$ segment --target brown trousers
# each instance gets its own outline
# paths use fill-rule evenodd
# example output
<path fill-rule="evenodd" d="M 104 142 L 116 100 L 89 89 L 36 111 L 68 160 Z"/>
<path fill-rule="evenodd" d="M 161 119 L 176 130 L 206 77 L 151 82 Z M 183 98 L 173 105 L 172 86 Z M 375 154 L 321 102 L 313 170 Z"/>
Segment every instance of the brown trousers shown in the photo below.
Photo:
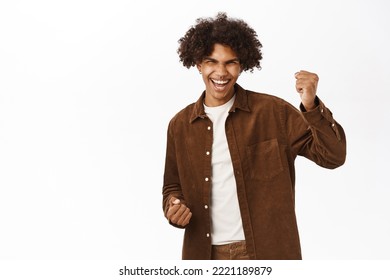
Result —
<path fill-rule="evenodd" d="M 214 260 L 249 260 L 249 257 L 246 250 L 246 245 L 245 241 L 240 241 L 242 242 L 236 242 L 223 245 L 213 245 L 212 248 L 212 254 L 211 259 Z"/>

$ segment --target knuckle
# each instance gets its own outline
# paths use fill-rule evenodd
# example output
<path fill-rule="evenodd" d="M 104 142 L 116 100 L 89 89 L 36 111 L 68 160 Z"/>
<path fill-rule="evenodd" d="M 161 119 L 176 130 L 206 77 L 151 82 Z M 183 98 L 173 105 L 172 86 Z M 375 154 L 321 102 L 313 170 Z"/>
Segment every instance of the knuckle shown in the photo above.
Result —
<path fill-rule="evenodd" d="M 167 213 L 166 212 L 166 216 L 169 220 L 171 218 L 172 214 L 172 213 L 169 209 Z"/>

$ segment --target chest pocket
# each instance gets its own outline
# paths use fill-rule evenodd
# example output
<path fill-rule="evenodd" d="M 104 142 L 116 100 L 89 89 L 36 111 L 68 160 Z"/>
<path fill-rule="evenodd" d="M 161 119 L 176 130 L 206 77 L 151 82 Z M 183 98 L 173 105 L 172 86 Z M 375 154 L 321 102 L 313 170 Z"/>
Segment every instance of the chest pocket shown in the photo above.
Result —
<path fill-rule="evenodd" d="M 283 167 L 281 159 L 279 145 L 277 139 L 273 139 L 261 142 L 248 146 L 246 151 L 248 159 L 250 171 L 251 178 L 257 180 L 271 180 L 283 171 Z"/>

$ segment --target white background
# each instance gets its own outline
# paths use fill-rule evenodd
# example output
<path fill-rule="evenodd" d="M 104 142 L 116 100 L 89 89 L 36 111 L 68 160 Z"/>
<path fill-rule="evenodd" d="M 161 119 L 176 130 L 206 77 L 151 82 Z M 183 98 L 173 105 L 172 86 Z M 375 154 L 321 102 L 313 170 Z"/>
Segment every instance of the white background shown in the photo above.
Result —
<path fill-rule="evenodd" d="M 305 159 L 297 159 L 296 207 L 304 259 L 339 260 L 390 259 L 390 246 L 389 133 L 388 96 L 390 92 L 390 35 L 389 4 L 385 0 L 317 1 L 308 0 L 284 1 L 93 1 L 79 0 L 57 1 L 5 1 L 0 3 L 0 260 L 52 260 L 180 259 L 183 231 L 169 226 L 162 214 L 161 192 L 168 121 L 177 111 L 198 98 L 204 85 L 196 69 L 187 70 L 179 62 L 177 53 L 178 41 L 198 17 L 213 16 L 224 10 L 231 16 L 243 19 L 256 30 L 263 46 L 262 70 L 241 75 L 239 82 L 244 88 L 276 95 L 298 106 L 299 97 L 294 88 L 294 73 L 302 68 L 320 75 L 318 94 L 345 129 L 348 142 L 347 164 L 336 170 L 325 170 Z"/>

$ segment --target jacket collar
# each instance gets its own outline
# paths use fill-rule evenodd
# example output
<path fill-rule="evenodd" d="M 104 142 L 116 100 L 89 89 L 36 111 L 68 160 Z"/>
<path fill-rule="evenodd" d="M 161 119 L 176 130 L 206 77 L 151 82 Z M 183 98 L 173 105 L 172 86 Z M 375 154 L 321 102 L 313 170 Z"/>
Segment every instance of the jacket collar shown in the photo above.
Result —
<path fill-rule="evenodd" d="M 235 85 L 235 92 L 236 96 L 235 101 L 232 107 L 229 111 L 229 113 L 233 112 L 237 109 L 239 109 L 245 111 L 250 112 L 250 110 L 248 102 L 248 97 L 246 93 L 246 90 L 241 87 L 240 85 L 236 84 Z M 203 106 L 205 95 L 205 90 L 200 97 L 196 102 L 194 108 L 190 117 L 190 123 L 194 122 L 197 118 L 203 118 L 207 117 L 207 116 L 204 110 L 204 104 Z"/>

